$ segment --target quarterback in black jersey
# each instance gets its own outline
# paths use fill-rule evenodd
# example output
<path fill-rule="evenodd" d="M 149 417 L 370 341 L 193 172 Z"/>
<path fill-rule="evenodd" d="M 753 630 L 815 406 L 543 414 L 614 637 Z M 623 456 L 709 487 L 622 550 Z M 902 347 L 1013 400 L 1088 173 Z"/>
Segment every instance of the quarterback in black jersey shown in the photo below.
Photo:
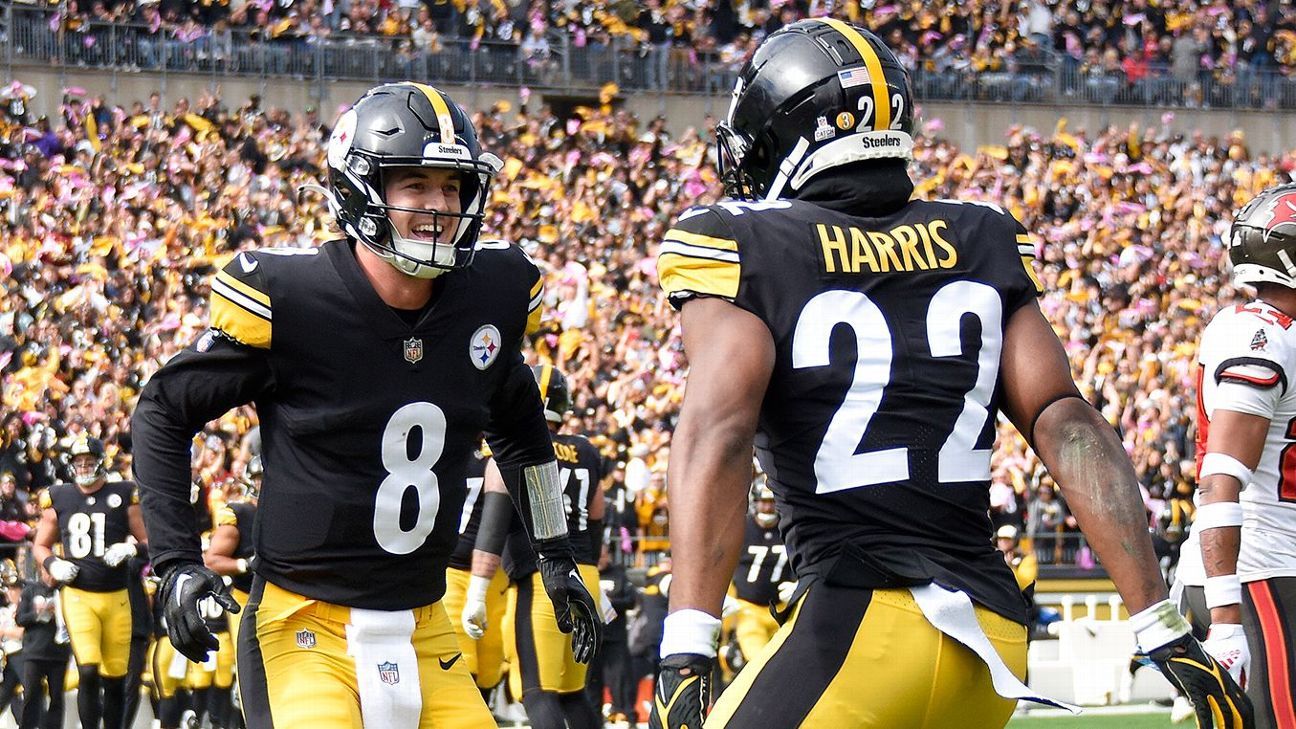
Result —
<path fill-rule="evenodd" d="M 135 469 L 147 522 L 155 528 L 154 551 L 171 642 L 195 660 L 217 645 L 202 621 L 197 604 L 210 594 L 232 613 L 239 609 L 216 574 L 203 565 L 197 534 L 186 518 L 190 439 L 205 423 L 240 404 L 255 403 L 261 424 L 265 473 L 253 532 L 255 573 L 239 636 L 238 660 L 242 704 L 249 729 L 296 726 L 401 729 L 484 726 L 492 721 L 463 661 L 442 604 L 446 563 L 456 541 L 468 458 L 484 432 L 539 556 L 545 590 L 564 619 L 571 604 L 580 607 L 565 625 L 583 642 L 593 633 L 594 600 L 578 577 L 566 528 L 557 468 L 537 389 L 519 351 L 525 333 L 539 324 L 541 273 L 521 250 L 507 243 L 478 241 L 484 209 L 500 160 L 481 149 L 467 114 L 444 93 L 424 84 L 398 83 L 375 87 L 338 119 L 326 148 L 330 188 L 322 190 L 345 238 L 310 249 L 240 251 L 213 279 L 209 330 L 150 378 L 133 415 Z"/>
<path fill-rule="evenodd" d="M 1212 722 L 1208 699 L 1222 727 L 1247 726 L 1247 701 L 1174 613 L 1154 556 L 1133 469 L 1114 431 L 1077 393 L 1063 349 L 1035 302 L 1034 241 L 1013 216 L 991 204 L 910 201 L 913 103 L 907 72 L 893 53 L 872 33 L 840 20 L 821 19 L 796 22 L 765 38 L 740 74 L 726 118 L 716 127 L 720 171 L 731 199 L 683 213 L 661 243 L 657 263 L 661 286 L 681 315 L 690 372 L 668 470 L 674 576 L 651 725 L 695 728 L 703 722 L 722 598 L 740 552 L 753 443 L 777 499 L 782 533 L 804 592 L 769 646 L 730 686 L 706 721 L 706 727 L 1002 727 L 1020 698 L 1040 699 L 1021 683 L 1026 667 L 1026 604 L 993 541 L 987 510 L 990 454 L 1000 411 L 1010 418 L 1050 470 L 1130 610 L 1140 645 L 1171 680 L 1187 688 L 1207 726 Z"/>
<path fill-rule="evenodd" d="M 486 487 L 487 497 L 474 555 L 472 585 L 462 619 L 467 630 L 480 625 L 484 611 L 480 592 L 501 562 L 510 582 L 504 640 L 510 651 L 510 693 L 521 697 L 530 723 L 536 729 L 595 729 L 601 725 L 599 713 L 585 691 L 586 664 L 598 646 L 598 640 L 583 645 L 566 640 L 550 604 L 542 598 L 543 587 L 535 554 L 515 516 L 500 496 L 498 470 L 488 465 Z M 571 389 L 566 375 L 548 363 L 532 367 L 544 404 L 544 415 L 552 431 L 554 453 L 558 460 L 569 532 L 575 549 L 579 576 L 592 594 L 600 594 L 598 564 L 603 539 L 604 491 L 608 479 L 601 454 L 584 435 L 561 433 L 562 424 L 571 406 Z"/>
<path fill-rule="evenodd" d="M 130 578 L 129 561 L 147 540 L 135 484 L 129 481 L 108 481 L 103 442 L 83 434 L 75 438 L 67 452 L 75 483 L 56 484 L 40 495 L 42 514 L 33 543 L 32 557 L 59 585 L 62 611 L 79 671 L 78 710 L 81 726 L 98 727 L 101 718 L 105 727 L 122 727 L 133 618 L 126 586 Z M 54 544 L 61 544 L 61 556 L 53 555 Z"/>

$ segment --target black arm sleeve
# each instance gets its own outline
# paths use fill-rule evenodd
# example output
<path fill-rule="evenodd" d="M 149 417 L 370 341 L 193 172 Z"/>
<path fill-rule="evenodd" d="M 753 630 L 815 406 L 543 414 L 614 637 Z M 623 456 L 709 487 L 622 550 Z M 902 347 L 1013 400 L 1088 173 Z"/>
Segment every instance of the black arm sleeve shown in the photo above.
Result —
<path fill-rule="evenodd" d="M 266 351 L 242 345 L 210 331 L 166 364 L 149 380 L 139 399 L 132 420 L 134 478 L 140 487 L 141 501 L 154 568 L 163 575 L 169 562 L 181 561 L 202 563 L 200 540 L 189 499 L 191 479 L 191 446 L 194 435 L 208 422 L 236 406 L 251 402 L 271 389 L 272 377 Z"/>
<path fill-rule="evenodd" d="M 497 492 L 488 492 L 483 496 L 482 513 L 474 548 L 494 555 L 501 555 L 511 526 L 512 518 L 515 512 L 511 500 L 507 495 Z"/>

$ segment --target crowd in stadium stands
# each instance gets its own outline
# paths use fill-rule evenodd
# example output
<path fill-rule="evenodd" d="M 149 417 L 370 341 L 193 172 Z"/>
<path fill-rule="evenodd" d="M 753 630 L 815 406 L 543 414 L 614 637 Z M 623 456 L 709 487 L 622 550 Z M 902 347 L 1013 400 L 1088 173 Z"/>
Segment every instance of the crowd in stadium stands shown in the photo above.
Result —
<path fill-rule="evenodd" d="M 143 380 L 205 329 L 208 278 L 237 248 L 256 246 L 308 246 L 336 235 L 320 198 L 296 192 L 301 184 L 319 180 L 331 114 L 290 115 L 253 99 L 231 103 L 211 95 L 164 104 L 157 95 L 123 106 L 71 98 L 55 121 L 0 113 L 0 391 L 0 543 L 26 540 L 37 491 L 67 476 L 61 450 L 81 431 L 105 439 L 114 472 L 130 474 L 129 414 Z M 1157 127 L 1008 129 L 1002 145 L 962 150 L 940 139 L 941 121 L 928 121 L 912 166 L 919 196 L 992 201 L 1010 209 L 1038 239 L 1044 310 L 1067 346 L 1081 390 L 1121 432 L 1145 489 L 1149 523 L 1166 555 L 1172 553 L 1192 510 L 1193 468 L 1194 354 L 1201 328 L 1218 306 L 1237 297 L 1222 269 L 1221 240 L 1235 207 L 1261 189 L 1291 176 L 1296 157 L 1253 155 L 1240 133 L 1221 139 L 1176 133 L 1170 112 Z M 487 231 L 524 247 L 546 271 L 546 320 L 532 342 L 532 356 L 550 360 L 568 372 L 575 389 L 574 427 L 589 434 L 617 466 L 608 519 L 613 549 L 627 563 L 656 564 L 670 548 L 665 472 L 685 372 L 677 317 L 659 294 L 654 258 L 660 236 L 684 208 L 718 198 L 709 128 L 668 132 L 664 119 L 641 120 L 611 106 L 579 107 L 570 119 L 502 101 L 475 116 L 484 146 L 505 160 L 491 200 Z M 994 456 L 992 500 L 995 526 L 1017 525 L 1041 564 L 1094 565 L 1064 504 L 1020 437 L 1005 424 Z M 195 445 L 195 480 L 214 489 L 239 474 L 257 444 L 255 413 L 245 408 L 211 425 Z"/>
<path fill-rule="evenodd" d="M 542 81 L 561 53 L 568 55 L 567 73 L 597 77 L 599 52 L 614 45 L 635 49 L 639 70 L 622 69 L 622 78 L 594 78 L 642 87 L 727 90 L 734 70 L 763 36 L 798 18 L 836 16 L 865 24 L 878 32 L 916 73 L 920 96 L 946 98 L 1043 99 L 1057 94 L 1102 103 L 1245 105 L 1296 105 L 1296 84 L 1286 83 L 1296 66 L 1296 5 L 1258 0 L 1052 0 L 934 4 L 917 0 L 866 3 L 825 0 L 668 0 L 574 2 L 562 0 L 70 0 L 50 17 L 49 29 L 66 31 L 68 61 L 102 62 L 112 42 L 133 47 L 117 49 L 115 56 L 131 65 L 229 69 L 238 65 L 237 39 L 264 40 L 283 53 L 330 40 L 353 47 L 387 49 L 382 69 L 416 68 L 436 81 L 452 70 L 435 61 L 447 51 L 481 50 L 476 56 L 500 63 L 523 62 L 529 80 Z M 109 37 L 94 30 L 103 22 L 128 22 L 142 27 L 142 34 Z M 286 54 L 269 59 L 271 71 L 301 73 Z M 329 64 L 324 73 L 347 73 L 343 66 Z M 699 79 L 703 65 L 713 76 Z"/>

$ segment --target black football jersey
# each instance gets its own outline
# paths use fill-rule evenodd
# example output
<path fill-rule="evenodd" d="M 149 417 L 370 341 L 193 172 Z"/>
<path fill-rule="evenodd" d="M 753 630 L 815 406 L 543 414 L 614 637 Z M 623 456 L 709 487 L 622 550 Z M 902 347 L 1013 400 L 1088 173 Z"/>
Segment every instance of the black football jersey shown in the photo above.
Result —
<path fill-rule="evenodd" d="M 602 529 L 592 533 L 589 515 L 594 498 L 604 498 L 600 485 L 605 475 L 605 462 L 599 450 L 583 435 L 557 433 L 552 436 L 567 517 L 568 531 L 577 564 L 597 565 L 602 544 Z M 536 571 L 535 556 L 519 518 L 515 515 L 506 544 L 502 562 L 507 574 L 515 581 L 524 578 Z"/>
<path fill-rule="evenodd" d="M 913 201 L 885 217 L 859 217 L 798 200 L 748 203 L 728 202 L 687 211 L 664 237 L 658 261 L 661 285 L 677 308 L 695 296 L 723 297 L 766 323 L 776 346 L 776 362 L 761 410 L 756 441 L 758 456 L 777 498 L 783 534 L 797 575 L 868 587 L 938 583 L 967 591 L 974 600 L 1013 620 L 1026 621 L 1026 607 L 1011 574 L 992 544 L 988 497 L 990 457 L 1002 392 L 998 377 L 1003 330 L 1010 316 L 1041 291 L 1032 267 L 1035 250 L 1027 233 L 1011 215 L 993 205 L 940 201 Z"/>
<path fill-rule="evenodd" d="M 733 578 L 733 582 L 737 598 L 760 605 L 768 605 L 777 599 L 779 583 L 796 579 L 789 565 L 789 556 L 777 527 L 763 528 L 749 515 L 746 520 L 743 546 Z"/>
<path fill-rule="evenodd" d="M 468 465 L 465 483 L 467 491 L 458 526 L 459 534 L 457 543 L 449 560 L 449 567 L 467 571 L 471 570 L 473 553 L 480 523 L 482 510 L 480 506 L 486 467 L 488 459 L 480 450 L 474 450 Z"/>
<path fill-rule="evenodd" d="M 139 501 L 135 484 L 130 481 L 105 482 L 96 492 L 87 494 L 74 484 L 56 484 L 43 493 L 39 503 L 42 508 L 53 508 L 57 516 L 63 558 L 76 564 L 80 569 L 71 586 L 93 592 L 108 592 L 127 588 L 129 560 L 116 567 L 110 567 L 102 560 L 107 548 L 125 541 L 131 534 L 128 509 Z"/>
<path fill-rule="evenodd" d="M 518 247 L 499 242 L 480 242 L 472 266 L 440 275 L 435 296 L 413 325 L 381 300 L 361 269 L 350 242 L 342 240 L 313 249 L 267 249 L 237 254 L 212 281 L 211 329 L 156 373 L 146 387 L 134 416 L 135 466 L 158 559 L 193 559 L 193 535 L 172 525 L 175 484 L 182 464 L 176 451 L 188 431 L 242 403 L 254 402 L 260 419 L 265 471 L 253 533 L 256 573 L 278 586 L 323 601 L 367 609 L 398 610 L 428 604 L 443 596 L 446 563 L 458 539 L 469 457 L 484 433 L 502 462 L 533 462 L 550 457 L 538 392 L 519 350 L 525 333 L 538 324 L 542 284 L 539 270 Z"/>

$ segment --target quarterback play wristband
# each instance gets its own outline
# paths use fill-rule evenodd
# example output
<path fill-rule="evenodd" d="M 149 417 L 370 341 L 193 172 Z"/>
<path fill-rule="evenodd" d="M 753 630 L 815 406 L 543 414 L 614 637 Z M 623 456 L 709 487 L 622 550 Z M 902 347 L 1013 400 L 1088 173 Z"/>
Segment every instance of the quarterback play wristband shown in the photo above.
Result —
<path fill-rule="evenodd" d="M 716 656 L 721 620 L 703 611 L 692 609 L 685 609 L 671 613 L 665 618 L 660 653 L 662 657 L 677 654 L 698 654 L 712 659 Z"/>
<path fill-rule="evenodd" d="M 1131 616 L 1130 623 L 1134 631 L 1137 645 L 1145 653 L 1153 651 L 1177 639 L 1190 632 L 1190 626 L 1170 600 L 1163 600 Z"/>
<path fill-rule="evenodd" d="M 1242 525 L 1243 515 L 1242 506 L 1236 502 L 1216 502 L 1203 505 L 1197 509 L 1193 521 L 1193 527 L 1200 530 L 1224 527 L 1238 527 Z"/>
<path fill-rule="evenodd" d="M 523 467 L 523 473 L 532 524 L 532 540 L 537 541 L 546 540 L 565 536 L 567 532 L 566 512 L 563 502 L 563 493 L 559 480 L 556 459 L 539 465 Z"/>
<path fill-rule="evenodd" d="M 1207 608 L 1213 608 L 1241 604 L 1241 585 L 1239 577 L 1235 574 L 1209 577 L 1204 582 L 1204 595 Z"/>
<path fill-rule="evenodd" d="M 1234 457 L 1224 453 L 1212 452 L 1207 454 L 1202 458 L 1199 479 L 1211 475 L 1225 475 L 1236 478 L 1243 487 L 1249 485 L 1254 472 Z"/>

